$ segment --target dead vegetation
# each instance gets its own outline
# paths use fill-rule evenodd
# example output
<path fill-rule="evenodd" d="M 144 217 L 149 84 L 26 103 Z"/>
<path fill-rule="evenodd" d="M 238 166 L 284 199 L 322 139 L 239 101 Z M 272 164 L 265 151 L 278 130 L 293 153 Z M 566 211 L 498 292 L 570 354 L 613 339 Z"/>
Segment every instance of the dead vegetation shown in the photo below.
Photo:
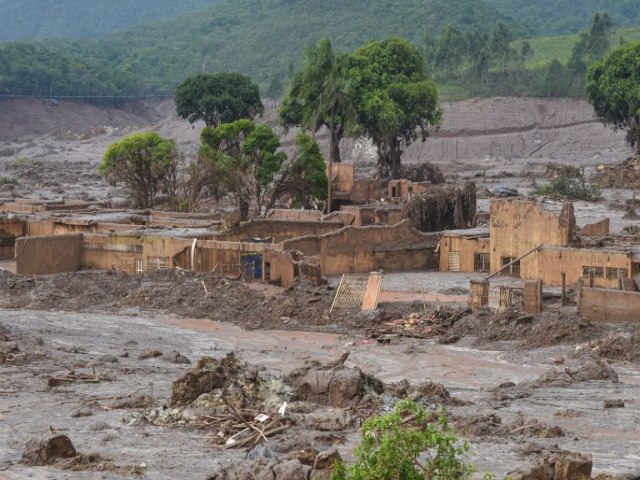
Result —
<path fill-rule="evenodd" d="M 429 162 L 422 162 L 424 163 L 401 165 L 399 177 L 414 182 L 429 182 L 434 185 L 445 183 L 445 177 L 441 169 L 437 166 Z"/>
<path fill-rule="evenodd" d="M 403 218 L 408 219 L 411 225 L 418 230 L 425 232 L 434 232 L 452 229 L 468 228 L 472 226 L 476 212 L 476 188 L 474 182 L 467 182 L 463 190 L 448 185 L 431 188 L 426 192 L 415 196 L 407 203 L 402 212 Z"/>

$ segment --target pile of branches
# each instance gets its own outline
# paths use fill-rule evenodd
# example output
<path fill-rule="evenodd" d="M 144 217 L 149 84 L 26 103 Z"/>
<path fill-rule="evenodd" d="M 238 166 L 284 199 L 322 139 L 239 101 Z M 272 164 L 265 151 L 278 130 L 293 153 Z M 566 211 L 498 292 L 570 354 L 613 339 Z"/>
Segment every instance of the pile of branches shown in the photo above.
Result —
<path fill-rule="evenodd" d="M 466 182 L 463 189 L 447 185 L 437 186 L 413 198 L 408 202 L 403 211 L 403 218 L 407 219 L 413 227 L 420 231 L 427 232 L 434 232 L 452 229 L 459 229 L 470 228 L 473 224 L 476 212 L 476 188 L 474 182 Z"/>

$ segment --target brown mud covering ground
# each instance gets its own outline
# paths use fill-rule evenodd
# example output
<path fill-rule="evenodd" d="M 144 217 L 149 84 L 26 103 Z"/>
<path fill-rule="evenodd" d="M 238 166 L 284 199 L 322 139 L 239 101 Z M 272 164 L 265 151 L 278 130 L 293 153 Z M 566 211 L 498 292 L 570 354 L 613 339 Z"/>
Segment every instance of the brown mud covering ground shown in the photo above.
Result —
<path fill-rule="evenodd" d="M 36 310 L 55 310 L 85 312 L 111 312 L 152 311 L 168 313 L 190 318 L 203 318 L 234 323 L 248 329 L 306 329 L 318 331 L 345 331 L 351 328 L 359 328 L 378 317 L 375 313 L 334 313 L 330 318 L 329 313 L 334 293 L 333 288 L 325 285 L 315 286 L 303 280 L 297 282 L 288 290 L 276 289 L 276 293 L 263 292 L 241 281 L 210 274 L 200 274 L 187 271 L 164 271 L 150 272 L 140 275 L 110 271 L 90 271 L 33 277 L 23 277 L 6 272 L 0 272 L 0 308 L 16 308 Z"/>
<path fill-rule="evenodd" d="M 359 425 L 367 417 L 390 410 L 398 399 L 412 398 L 432 411 L 435 422 L 444 407 L 459 435 L 471 443 L 471 458 L 484 470 L 502 475 L 518 469 L 516 478 L 590 478 L 566 476 L 532 476 L 537 471 L 566 467 L 598 474 L 635 474 L 640 467 L 636 454 L 640 385 L 640 366 L 627 363 L 609 364 L 575 348 L 575 343 L 533 349 L 517 347 L 513 341 L 492 341 L 490 349 L 473 348 L 474 336 L 465 336 L 454 345 L 440 345 L 428 339 L 401 338 L 398 344 L 361 343 L 358 336 L 294 331 L 245 331 L 224 323 L 165 316 L 141 309 L 136 316 L 115 314 L 116 296 L 95 301 L 92 310 L 111 305 L 109 314 L 64 311 L 0 310 L 1 385 L 0 390 L 0 439 L 0 478 L 105 478 L 204 479 L 260 478 L 289 479 L 328 478 L 331 464 L 338 458 L 351 459 Z M 37 287 L 13 286 L 24 289 L 17 297 L 38 300 Z M 135 281 L 169 283 L 166 272 Z M 104 273 L 101 286 L 106 291 L 119 276 Z M 266 296 L 240 285 L 243 295 Z M 71 306 L 54 296 L 59 306 Z M 175 290 L 186 294 L 178 281 Z"/>
<path fill-rule="evenodd" d="M 443 344 L 454 344 L 462 338 L 471 337 L 477 347 L 489 347 L 496 342 L 511 342 L 513 349 L 524 350 L 566 344 L 575 346 L 578 354 L 590 354 L 604 359 L 640 362 L 640 327 L 635 325 L 594 323 L 581 319 L 574 308 L 549 308 L 537 316 L 515 311 L 495 314 L 487 310 L 474 313 L 464 308 L 432 307 L 425 313 L 421 306 L 397 304 L 383 306 L 382 310 L 368 312 L 330 311 L 335 291 L 330 285 L 315 285 L 300 277 L 289 289 L 263 288 L 258 284 L 249 284 L 223 276 L 176 270 L 148 272 L 142 275 L 110 271 L 87 271 L 35 277 L 23 277 L 4 271 L 0 272 L 0 308 L 100 313 L 143 314 L 147 312 L 175 315 L 179 317 L 227 322 L 249 330 L 260 329 L 298 330 L 349 334 L 381 340 L 388 334 L 411 337 L 436 339 Z"/>

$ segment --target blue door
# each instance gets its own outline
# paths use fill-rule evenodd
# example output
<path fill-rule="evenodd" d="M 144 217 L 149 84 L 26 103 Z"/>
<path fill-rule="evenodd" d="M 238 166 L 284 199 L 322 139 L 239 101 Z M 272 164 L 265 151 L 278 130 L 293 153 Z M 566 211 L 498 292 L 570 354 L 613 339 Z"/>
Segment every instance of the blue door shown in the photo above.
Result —
<path fill-rule="evenodd" d="M 250 279 L 262 279 L 262 254 L 256 253 L 241 254 L 241 262 L 244 272 L 245 278 Z"/>

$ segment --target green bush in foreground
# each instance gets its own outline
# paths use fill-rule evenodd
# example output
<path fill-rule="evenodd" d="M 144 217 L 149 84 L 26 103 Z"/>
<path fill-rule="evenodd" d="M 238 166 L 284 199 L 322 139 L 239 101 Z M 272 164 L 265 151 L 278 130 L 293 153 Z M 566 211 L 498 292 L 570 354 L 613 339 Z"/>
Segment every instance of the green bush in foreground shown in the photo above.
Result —
<path fill-rule="evenodd" d="M 448 423 L 446 415 L 442 414 L 434 420 L 432 414 L 414 402 L 406 401 L 398 404 L 394 412 L 387 414 L 373 417 L 364 422 L 361 429 L 362 441 L 355 451 L 356 461 L 349 465 L 339 461 L 335 466 L 330 480 L 422 480 L 426 479 L 435 480 L 468 479 L 476 472 L 475 465 L 465 458 L 470 446 L 466 443 L 460 443 Z"/>

